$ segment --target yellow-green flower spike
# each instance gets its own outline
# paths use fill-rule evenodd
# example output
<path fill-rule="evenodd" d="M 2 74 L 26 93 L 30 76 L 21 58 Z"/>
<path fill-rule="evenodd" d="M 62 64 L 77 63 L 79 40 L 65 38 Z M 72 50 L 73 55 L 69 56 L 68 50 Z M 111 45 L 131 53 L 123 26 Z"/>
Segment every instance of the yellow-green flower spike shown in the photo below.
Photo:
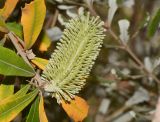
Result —
<path fill-rule="evenodd" d="M 82 15 L 69 21 L 69 23 L 67 24 L 62 37 L 60 41 L 57 46 L 57 48 L 51 56 L 51 57 L 48 64 L 43 72 L 42 76 L 42 80 L 47 83 L 44 88 L 45 92 L 49 92 L 53 95 L 52 96 L 56 98 L 58 103 L 60 103 L 62 99 L 63 100 L 69 101 L 82 89 L 94 63 L 97 56 L 99 54 L 100 48 L 103 42 L 104 36 L 104 28 L 102 27 L 104 23 L 101 21 L 99 17 L 93 17 L 92 15 L 91 17 L 89 13 L 86 15 Z"/>

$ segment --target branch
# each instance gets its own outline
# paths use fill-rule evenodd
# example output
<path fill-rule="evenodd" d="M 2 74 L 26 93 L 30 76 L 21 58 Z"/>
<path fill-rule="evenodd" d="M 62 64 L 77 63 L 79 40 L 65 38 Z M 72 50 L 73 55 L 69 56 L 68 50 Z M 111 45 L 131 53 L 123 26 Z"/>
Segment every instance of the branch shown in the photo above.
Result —
<path fill-rule="evenodd" d="M 148 71 L 143 63 L 134 53 L 130 48 L 129 46 L 122 43 L 123 41 L 109 28 L 104 26 L 104 28 L 108 29 L 108 31 L 112 36 L 113 38 L 119 42 L 122 48 L 118 48 L 121 49 L 122 49 L 128 53 L 138 65 L 139 65 L 146 75 L 148 75 L 154 79 L 157 83 L 160 83 L 160 81 L 152 72 Z"/>
<path fill-rule="evenodd" d="M 26 56 L 26 53 L 25 53 L 23 48 L 19 43 L 18 37 L 17 39 L 15 35 L 14 37 L 14 35 L 11 31 L 10 33 L 9 31 L 8 36 L 17 50 L 19 54 L 20 56 L 21 54 L 21 56 L 26 63 L 31 66 L 31 65 Z"/>
<path fill-rule="evenodd" d="M 7 34 L 11 41 L 15 47 L 20 56 L 21 56 L 26 63 L 32 67 L 33 67 L 28 58 L 27 59 L 27 55 L 25 51 L 24 53 L 24 47 L 23 49 L 24 45 L 22 46 L 23 43 L 22 40 L 21 40 L 15 35 L 13 34 L 15 33 L 10 32 Z M 40 77 L 39 73 L 36 73 L 33 79 L 38 82 L 38 86 L 36 85 L 34 86 L 39 87 L 44 86 L 43 82 Z M 32 80 L 29 82 L 32 84 L 31 82 Z"/>

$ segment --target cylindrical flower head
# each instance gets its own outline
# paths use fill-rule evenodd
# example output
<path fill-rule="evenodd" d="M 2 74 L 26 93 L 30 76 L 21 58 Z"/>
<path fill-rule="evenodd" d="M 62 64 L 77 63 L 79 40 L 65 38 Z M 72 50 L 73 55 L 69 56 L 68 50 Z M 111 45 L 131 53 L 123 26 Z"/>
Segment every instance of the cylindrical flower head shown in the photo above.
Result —
<path fill-rule="evenodd" d="M 52 55 L 50 59 L 48 64 L 43 72 L 42 76 L 42 80 L 47 83 L 44 88 L 45 92 L 49 92 L 53 95 L 52 96 L 56 98 L 58 103 L 60 103 L 62 99 L 63 100 L 70 101 L 73 97 L 74 99 L 75 94 L 79 92 L 85 84 L 86 79 L 88 76 L 94 63 L 97 56 L 99 54 L 100 48 L 103 42 L 104 36 L 104 28 L 102 27 L 104 23 L 101 21 L 99 17 L 93 17 L 92 15 L 91 17 L 89 13 L 86 15 L 82 15 L 69 21 L 69 23 L 67 24 L 62 37 L 60 41 L 57 46 L 57 48 Z"/>

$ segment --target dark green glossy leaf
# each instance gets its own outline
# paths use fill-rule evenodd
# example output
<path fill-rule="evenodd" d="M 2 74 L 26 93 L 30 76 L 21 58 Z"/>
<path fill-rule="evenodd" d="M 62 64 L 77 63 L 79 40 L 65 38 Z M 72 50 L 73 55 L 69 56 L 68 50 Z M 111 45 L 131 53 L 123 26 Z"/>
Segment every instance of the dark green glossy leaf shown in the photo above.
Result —
<path fill-rule="evenodd" d="M 29 112 L 26 122 L 39 122 L 39 98 L 38 96 L 32 105 Z"/>
<path fill-rule="evenodd" d="M 152 37 L 155 33 L 159 25 L 160 21 L 160 9 L 159 9 L 156 14 L 150 22 L 148 28 L 147 36 L 148 35 L 150 37 Z"/>
<path fill-rule="evenodd" d="M 31 77 L 35 75 L 35 73 L 32 67 L 31 67 L 26 63 L 25 63 L 23 59 L 17 55 L 16 54 L 16 53 L 9 49 L 5 48 L 1 46 L 0 47 L 0 74 L 8 76 L 20 76 Z"/>

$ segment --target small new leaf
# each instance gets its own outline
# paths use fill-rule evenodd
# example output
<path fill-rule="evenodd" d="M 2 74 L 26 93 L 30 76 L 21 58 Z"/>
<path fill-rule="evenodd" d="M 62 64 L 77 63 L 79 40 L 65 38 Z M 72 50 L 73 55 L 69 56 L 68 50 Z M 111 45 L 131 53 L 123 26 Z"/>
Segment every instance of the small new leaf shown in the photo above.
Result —
<path fill-rule="evenodd" d="M 112 21 L 116 11 L 117 11 L 118 6 L 116 2 L 118 1 L 116 0 L 109 0 L 108 2 L 109 6 L 108 15 L 108 25 L 111 26 Z"/>
<path fill-rule="evenodd" d="M 69 21 L 69 23 L 65 26 L 67 26 L 59 43 L 58 44 L 57 48 L 50 58 L 49 62 L 45 68 L 42 75 L 42 80 L 48 84 L 44 86 L 45 91 L 52 93 L 52 96 L 56 98 L 58 103 L 61 103 L 62 99 L 63 100 L 69 101 L 76 96 L 74 95 L 79 92 L 85 84 L 86 78 L 87 78 L 96 58 L 98 54 L 104 38 L 104 33 L 103 35 L 104 30 L 102 26 L 103 22 L 98 18 L 100 17 L 91 17 L 90 14 L 85 15 L 87 16 L 82 15 Z"/>
<path fill-rule="evenodd" d="M 127 43 L 129 39 L 128 28 L 129 30 L 130 22 L 128 20 L 124 19 L 120 20 L 118 22 L 120 30 L 120 38 L 122 42 L 122 43 L 127 44 Z"/>

